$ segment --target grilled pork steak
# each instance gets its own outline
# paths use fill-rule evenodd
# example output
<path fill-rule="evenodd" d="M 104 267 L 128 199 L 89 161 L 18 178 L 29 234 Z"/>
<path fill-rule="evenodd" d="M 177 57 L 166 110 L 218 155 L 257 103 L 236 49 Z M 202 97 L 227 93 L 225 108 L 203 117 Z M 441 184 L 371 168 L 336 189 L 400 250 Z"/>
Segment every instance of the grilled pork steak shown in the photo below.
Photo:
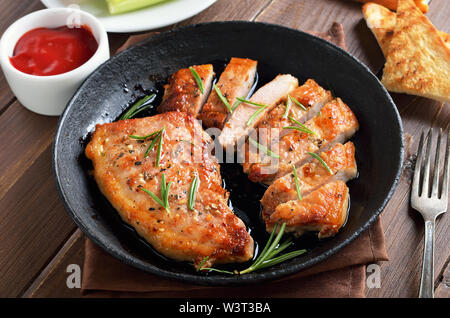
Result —
<path fill-rule="evenodd" d="M 352 142 L 347 142 L 345 145 L 338 144 L 328 151 L 320 153 L 320 157 L 331 170 L 331 174 L 318 160 L 314 160 L 296 169 L 300 192 L 303 197 L 307 195 L 321 186 L 327 183 L 338 180 L 346 182 L 356 177 L 357 173 L 357 167 L 355 157 L 355 148 Z M 262 216 L 266 221 L 275 210 L 278 205 L 289 201 L 298 199 L 293 170 L 292 172 L 282 177 L 275 180 L 268 188 L 265 192 L 261 202 L 263 209 Z"/>
<path fill-rule="evenodd" d="M 344 181 L 334 181 L 323 186 L 307 195 L 301 200 L 292 200 L 281 204 L 276 207 L 275 211 L 266 222 L 267 230 L 271 231 L 275 223 L 280 224 L 286 222 L 286 232 L 292 232 L 298 236 L 302 235 L 305 231 L 319 231 L 318 237 L 323 238 L 335 235 L 345 222 L 347 218 L 349 199 L 349 190 Z"/>
<path fill-rule="evenodd" d="M 230 61 L 221 75 L 216 85 L 221 93 L 227 100 L 231 108 L 237 102 L 236 98 L 239 97 L 245 98 L 249 93 L 254 83 L 257 66 L 257 61 L 244 58 L 236 58 L 232 57 Z M 218 95 L 216 91 L 212 89 L 207 101 L 202 110 L 198 118 L 202 121 L 203 126 L 208 128 L 213 127 L 221 129 L 230 112 Z"/>
<path fill-rule="evenodd" d="M 243 222 L 235 216 L 227 204 L 228 192 L 223 188 L 219 165 L 215 157 L 205 150 L 212 141 L 195 118 L 187 113 L 179 112 L 169 112 L 150 117 L 127 120 L 97 125 L 91 140 L 86 149 L 86 156 L 91 159 L 94 167 L 93 174 L 101 191 L 118 212 L 123 220 L 130 225 L 160 253 L 175 260 L 192 262 L 197 266 L 205 257 L 209 257 L 206 266 L 216 263 L 242 262 L 251 259 L 253 255 L 253 240 L 247 231 Z M 189 200 L 190 190 L 195 176 L 198 176 L 199 183 L 193 209 L 189 209 Z M 152 141 L 160 135 L 156 134 L 148 138 L 136 139 L 163 130 L 160 151 L 158 138 L 151 151 L 147 151 Z M 164 197 L 161 193 L 161 187 L 166 190 L 168 206 L 163 206 L 147 192 L 152 193 L 164 203 Z"/>
<path fill-rule="evenodd" d="M 203 94 L 190 69 L 188 68 L 181 69 L 169 77 L 168 84 L 164 85 L 165 90 L 162 102 L 158 108 L 158 112 L 162 113 L 165 112 L 176 111 L 185 112 L 195 117 L 198 115 L 207 99 L 210 92 L 212 83 L 215 73 L 214 73 L 212 64 L 207 64 L 203 65 L 196 65 L 192 67 L 200 77 L 203 84 Z"/>
<path fill-rule="evenodd" d="M 275 79 L 260 88 L 250 97 L 250 101 L 264 106 L 266 107 L 257 106 L 244 102 L 240 104 L 237 107 L 228 118 L 219 137 L 220 144 L 225 148 L 234 147 L 237 142 L 248 135 L 251 129 L 257 125 L 264 115 L 276 106 L 282 98 L 288 94 L 298 86 L 298 80 L 294 77 L 290 75 L 278 75 Z"/>

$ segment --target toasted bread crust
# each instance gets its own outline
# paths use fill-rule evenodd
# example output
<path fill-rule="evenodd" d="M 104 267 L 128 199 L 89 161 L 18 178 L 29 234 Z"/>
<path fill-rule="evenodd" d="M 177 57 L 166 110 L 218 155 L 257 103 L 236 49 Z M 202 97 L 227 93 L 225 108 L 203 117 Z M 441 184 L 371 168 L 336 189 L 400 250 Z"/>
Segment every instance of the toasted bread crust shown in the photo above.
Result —
<path fill-rule="evenodd" d="M 387 56 L 387 52 L 394 33 L 395 26 L 396 22 L 396 14 L 385 7 L 374 3 L 369 3 L 363 4 L 362 10 L 364 17 L 366 21 L 367 25 L 374 35 L 384 55 Z M 438 31 L 438 32 L 448 48 L 450 48 L 450 35 L 442 31 Z"/>
<path fill-rule="evenodd" d="M 398 0 L 356 0 L 356 1 L 364 3 L 374 3 L 392 10 L 396 11 L 398 7 Z M 414 0 L 414 1 L 416 5 L 423 13 L 427 13 L 428 11 L 428 6 L 425 0 Z"/>
<path fill-rule="evenodd" d="M 421 96 L 445 102 L 450 102 L 450 49 L 446 47 L 445 43 L 436 29 L 424 14 L 417 8 L 412 0 L 399 0 L 396 24 L 393 37 L 390 43 L 388 51 L 382 79 L 382 83 L 389 91 L 412 94 Z"/>

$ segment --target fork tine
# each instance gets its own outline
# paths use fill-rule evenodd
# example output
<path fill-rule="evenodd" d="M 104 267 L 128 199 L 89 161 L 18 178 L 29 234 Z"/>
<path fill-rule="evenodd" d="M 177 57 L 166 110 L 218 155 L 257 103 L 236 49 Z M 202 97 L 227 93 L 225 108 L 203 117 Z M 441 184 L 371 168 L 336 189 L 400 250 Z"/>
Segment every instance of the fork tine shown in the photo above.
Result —
<path fill-rule="evenodd" d="M 439 195 L 439 190 L 440 162 L 440 148 L 441 142 L 442 128 L 440 128 L 437 141 L 436 148 L 435 161 L 433 173 L 433 180 L 432 184 L 431 197 L 438 197 Z"/>
<path fill-rule="evenodd" d="M 431 127 L 427 135 L 427 143 L 425 155 L 424 174 L 422 183 L 422 187 L 420 196 L 426 195 L 424 196 L 428 197 L 429 193 L 429 185 L 430 165 L 430 156 L 432 137 L 432 130 Z"/>
<path fill-rule="evenodd" d="M 418 195 L 419 195 L 419 187 L 421 170 L 422 162 L 422 156 L 424 141 L 424 132 L 422 132 L 421 135 L 420 139 L 416 158 L 416 162 L 415 166 L 414 173 L 412 188 L 412 193 Z"/>
<path fill-rule="evenodd" d="M 444 166 L 443 183 L 441 195 L 441 200 L 444 196 L 448 199 L 448 194 L 449 174 L 449 168 L 450 164 L 449 160 L 450 144 L 450 129 L 449 131 L 448 129 L 447 134 L 446 150 L 445 155 Z"/>

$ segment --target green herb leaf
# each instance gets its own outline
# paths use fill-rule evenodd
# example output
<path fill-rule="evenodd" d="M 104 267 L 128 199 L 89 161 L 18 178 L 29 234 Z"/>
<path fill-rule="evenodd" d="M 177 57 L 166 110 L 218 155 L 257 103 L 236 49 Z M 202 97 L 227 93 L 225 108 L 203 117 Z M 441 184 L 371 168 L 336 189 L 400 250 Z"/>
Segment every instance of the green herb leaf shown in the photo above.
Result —
<path fill-rule="evenodd" d="M 161 156 L 162 149 L 163 137 L 165 131 L 165 127 L 163 127 L 159 135 L 159 141 L 157 153 L 156 163 L 156 167 L 159 167 Z"/>
<path fill-rule="evenodd" d="M 255 140 L 253 138 L 249 137 L 249 142 L 255 146 L 269 156 L 276 158 L 280 158 L 281 157 L 277 154 L 273 152 L 268 148 L 260 144 Z"/>
<path fill-rule="evenodd" d="M 218 96 L 227 108 L 230 113 L 232 113 L 233 110 L 229 103 L 227 99 L 222 93 L 218 86 L 217 87 L 215 83 L 213 86 L 213 87 L 216 92 Z"/>
<path fill-rule="evenodd" d="M 227 274 L 234 275 L 234 273 L 230 271 L 222 270 L 214 268 L 204 267 L 205 268 L 201 268 L 201 270 L 205 270 L 209 271 L 222 273 Z"/>
<path fill-rule="evenodd" d="M 195 201 L 196 195 L 199 185 L 199 179 L 197 174 L 196 174 L 191 184 L 189 196 L 189 199 L 188 206 L 190 210 L 194 210 Z"/>
<path fill-rule="evenodd" d="M 160 130 L 157 131 L 145 136 L 129 135 L 129 138 L 139 140 L 143 140 L 148 139 L 160 133 Z"/>
<path fill-rule="evenodd" d="M 202 94 L 204 94 L 204 92 L 203 83 L 201 78 L 197 71 L 191 66 L 189 69 L 191 72 Z"/>
<path fill-rule="evenodd" d="M 165 206 L 162 200 L 161 202 L 161 199 L 160 199 L 153 193 L 149 190 L 146 189 L 142 187 L 139 187 L 139 189 L 143 191 L 152 197 L 157 203 L 163 207 Z"/>
<path fill-rule="evenodd" d="M 292 243 L 292 239 L 288 239 L 279 245 L 281 239 L 284 234 L 286 223 L 283 223 L 278 231 L 277 235 L 278 224 L 275 224 L 268 240 L 264 248 L 253 264 L 249 267 L 239 272 L 239 274 L 244 274 L 248 273 L 264 268 L 275 265 L 293 258 L 302 254 L 307 251 L 303 249 L 294 251 L 278 256 L 281 252 L 288 248 Z M 235 273 L 218 269 L 212 268 L 200 268 L 206 261 L 209 257 L 205 257 L 202 261 L 199 266 L 200 270 L 206 270 L 229 274 L 235 274 Z"/>
<path fill-rule="evenodd" d="M 260 107 L 256 110 L 248 120 L 246 124 L 248 126 L 251 124 L 258 114 L 259 114 L 266 108 L 270 106 L 262 104 L 254 102 L 253 102 L 249 100 L 241 98 L 237 98 L 238 101 L 243 102 L 250 105 L 256 106 Z"/>
<path fill-rule="evenodd" d="M 205 256 L 207 257 L 204 257 L 200 263 L 197 268 L 197 272 L 198 271 L 202 269 L 202 267 L 209 258 L 209 256 Z"/>
<path fill-rule="evenodd" d="M 288 117 L 292 102 L 291 99 L 290 95 L 288 93 L 287 97 L 285 113 L 283 114 L 282 118 L 286 118 Z"/>
<path fill-rule="evenodd" d="M 129 110 L 122 115 L 119 119 L 119 120 L 123 120 L 132 118 L 133 117 L 143 110 L 142 108 L 138 110 L 138 108 L 149 101 L 155 97 L 155 94 L 151 94 L 144 97 L 139 100 L 134 104 L 131 106 Z M 145 109 L 151 106 L 152 105 L 148 105 Z"/>
<path fill-rule="evenodd" d="M 237 99 L 233 105 L 231 109 L 232 109 L 233 112 L 242 102 L 241 101 Z"/>
<path fill-rule="evenodd" d="M 307 153 L 319 161 L 324 167 L 328 172 L 329 174 L 333 174 L 332 170 L 329 167 L 321 157 L 315 153 L 309 152 Z"/>
<path fill-rule="evenodd" d="M 296 168 L 294 164 L 293 166 L 294 182 L 296 187 L 297 195 L 299 200 L 303 200 L 302 199 L 300 188 L 299 181 Z"/>
<path fill-rule="evenodd" d="M 307 111 L 307 108 L 301 103 L 296 99 L 294 97 L 290 97 L 292 101 L 305 111 Z"/>
<path fill-rule="evenodd" d="M 155 194 L 141 186 L 137 188 L 143 191 L 149 195 L 160 205 L 170 214 L 170 208 L 168 200 L 170 189 L 172 182 L 169 182 L 167 185 L 166 182 L 165 174 L 163 172 L 161 179 L 161 199 L 156 196 Z"/>
<path fill-rule="evenodd" d="M 288 116 L 289 119 L 297 125 L 302 128 L 301 130 L 297 128 L 285 128 L 288 129 L 295 129 L 309 134 L 316 135 L 318 135 L 313 131 L 311 130 L 306 126 L 291 116 Z M 287 126 L 290 127 L 296 127 L 294 126 Z"/>
<path fill-rule="evenodd" d="M 151 150 L 152 150 L 154 146 L 159 139 L 161 132 L 161 130 L 159 130 L 158 133 L 152 141 L 144 154 L 144 158 L 146 158 Z"/>
<path fill-rule="evenodd" d="M 265 261 L 261 264 L 260 265 L 258 269 L 261 269 L 276 265 L 277 264 L 281 263 L 305 253 L 307 251 L 304 249 L 300 250 L 293 251 L 289 253 L 284 254 L 276 258 L 268 259 L 270 260 Z"/>

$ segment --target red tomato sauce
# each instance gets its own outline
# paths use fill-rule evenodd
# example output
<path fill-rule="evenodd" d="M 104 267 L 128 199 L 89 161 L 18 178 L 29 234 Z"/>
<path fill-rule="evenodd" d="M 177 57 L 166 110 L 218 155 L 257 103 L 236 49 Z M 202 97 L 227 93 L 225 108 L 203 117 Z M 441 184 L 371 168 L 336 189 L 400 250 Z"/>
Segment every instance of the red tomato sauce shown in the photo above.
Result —
<path fill-rule="evenodd" d="M 98 44 L 91 31 L 88 26 L 84 25 L 78 28 L 70 28 L 63 26 L 56 28 L 38 28 L 31 30 L 26 33 L 19 39 L 14 48 L 13 55 L 10 59 L 11 64 L 17 69 L 28 74 L 41 76 L 45 76 L 61 74 L 75 69 L 89 60 L 98 48 Z"/>

